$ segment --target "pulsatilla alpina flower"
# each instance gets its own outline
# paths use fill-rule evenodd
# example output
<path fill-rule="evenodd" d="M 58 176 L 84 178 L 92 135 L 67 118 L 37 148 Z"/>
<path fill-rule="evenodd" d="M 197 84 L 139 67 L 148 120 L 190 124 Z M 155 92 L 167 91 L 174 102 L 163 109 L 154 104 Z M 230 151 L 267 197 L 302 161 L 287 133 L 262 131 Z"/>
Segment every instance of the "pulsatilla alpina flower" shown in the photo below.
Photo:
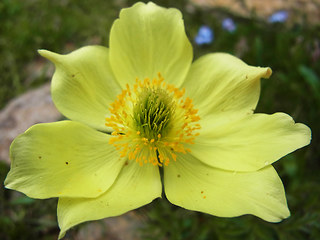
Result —
<path fill-rule="evenodd" d="M 33 198 L 45 198 L 58 197 L 58 217 L 61 238 L 69 228 L 82 222 L 118 215 L 147 204 L 163 194 L 159 168 L 164 168 L 164 189 L 166 196 L 171 203 L 188 209 L 225 217 L 253 214 L 267 221 L 277 222 L 289 216 L 283 184 L 271 164 L 283 156 L 310 143 L 310 129 L 302 124 L 295 124 L 291 117 L 283 113 L 270 114 L 253 114 L 259 98 L 260 78 L 269 78 L 272 71 L 268 68 L 253 67 L 230 55 L 219 53 L 205 55 L 192 63 L 192 48 L 186 36 L 181 14 L 178 10 L 161 8 L 152 3 L 137 3 L 132 7 L 121 11 L 119 19 L 114 22 L 110 35 L 110 48 L 99 46 L 86 46 L 67 55 L 61 55 L 41 49 L 40 54 L 53 62 L 57 68 L 52 80 L 52 98 L 58 109 L 71 120 L 35 125 L 14 140 L 11 146 L 12 165 L 5 182 L 6 187 L 22 192 Z"/>

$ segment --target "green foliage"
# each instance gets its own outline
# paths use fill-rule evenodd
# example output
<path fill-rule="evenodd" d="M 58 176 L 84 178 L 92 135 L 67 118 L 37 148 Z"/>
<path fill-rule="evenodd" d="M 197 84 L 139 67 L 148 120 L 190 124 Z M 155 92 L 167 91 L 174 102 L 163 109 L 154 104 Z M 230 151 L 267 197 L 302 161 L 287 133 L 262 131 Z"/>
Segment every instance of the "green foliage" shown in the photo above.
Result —
<path fill-rule="evenodd" d="M 10 99 L 34 85 L 25 81 L 30 73 L 26 73 L 26 68 L 30 62 L 38 56 L 36 51 L 41 48 L 63 53 L 67 47 L 69 51 L 88 44 L 106 42 L 112 22 L 117 17 L 118 11 L 114 6 L 113 1 L 101 1 L 97 0 L 89 1 L 77 1 L 73 0 L 67 1 L 36 0 L 32 1 L 8 0 L 4 0 L 0 2 L 0 44 L 0 50 L 1 62 L 0 67 L 1 77 L 0 100 L 0 109 Z M 47 80 L 43 77 L 37 82 L 37 86 Z"/>
<path fill-rule="evenodd" d="M 56 224 L 56 199 L 53 199 L 44 201 L 31 199 L 20 193 L 7 190 L 0 188 L 0 240 L 13 240 L 17 239 L 21 240 L 38 239 L 56 239 L 58 232 Z M 8 166 L 1 162 L 0 163 L 0 180 L 3 184 L 6 175 L 9 170 Z"/>
<path fill-rule="evenodd" d="M 320 26 L 302 25 L 269 24 L 258 19 L 249 19 L 233 16 L 225 11 L 216 11 L 195 8 L 190 12 L 186 6 L 186 1 L 159 0 L 154 2 L 167 7 L 177 7 L 183 12 L 187 33 L 194 46 L 195 58 L 210 52 L 228 52 L 238 56 L 251 65 L 271 66 L 274 73 L 270 79 L 262 81 L 261 96 L 256 112 L 274 113 L 279 111 L 289 113 L 296 121 L 305 123 L 312 129 L 313 137 L 311 145 L 284 158 L 275 165 L 285 185 L 292 216 L 280 224 L 267 223 L 253 216 L 244 216 L 230 219 L 220 218 L 186 210 L 173 206 L 164 199 L 157 200 L 148 206 L 137 211 L 148 218 L 142 231 L 144 239 L 197 239 L 201 240 L 210 239 L 224 240 L 249 239 L 283 240 L 320 239 L 320 217 L 319 152 L 317 148 L 320 143 L 319 109 L 320 105 L 320 64 L 320 31 Z M 136 1 L 70 0 L 59 1 L 43 0 L 24 1 L 16 0 L 1 0 L 0 5 L 0 108 L 4 106 L 10 99 L 27 90 L 48 80 L 43 74 L 32 81 L 26 81 L 30 73 L 26 70 L 31 62 L 40 61 L 35 50 L 42 48 L 63 53 L 91 43 L 107 45 L 110 27 L 117 16 L 120 8 L 133 4 Z M 56 200 L 34 200 L 20 194 L 1 188 L 0 193 L 0 239 L 8 240 L 15 239 L 56 239 L 58 231 L 56 223 Z M 196 46 L 193 41 L 200 25 L 207 25 L 214 29 L 215 39 L 212 44 L 204 46 Z M 237 24 L 237 30 L 232 33 L 224 31 L 221 26 L 221 18 L 232 16 Z M 0 164 L 0 180 L 3 181 L 9 169 L 6 165 Z"/>

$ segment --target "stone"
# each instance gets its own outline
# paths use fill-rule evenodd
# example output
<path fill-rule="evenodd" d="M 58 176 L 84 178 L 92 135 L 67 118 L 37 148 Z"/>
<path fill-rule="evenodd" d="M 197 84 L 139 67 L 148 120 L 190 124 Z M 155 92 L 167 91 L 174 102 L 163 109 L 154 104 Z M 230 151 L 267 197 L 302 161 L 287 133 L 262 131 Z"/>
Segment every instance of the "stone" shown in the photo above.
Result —
<path fill-rule="evenodd" d="M 266 1 L 260 0 L 190 0 L 191 3 L 202 8 L 212 8 L 225 9 L 233 14 L 248 18 L 254 13 L 256 17 L 267 20 L 270 16 L 272 14 L 280 10 L 287 10 L 289 13 L 289 19 L 291 19 L 295 22 L 300 22 L 304 23 L 306 21 L 309 23 L 317 24 L 320 20 L 320 5 L 317 1 L 311 0 L 270 0 Z"/>
<path fill-rule="evenodd" d="M 137 214 L 136 211 L 131 211 L 127 213 L 120 216 L 107 218 L 102 220 L 89 222 L 85 223 L 81 226 L 76 234 L 72 234 L 72 230 L 70 230 L 71 239 L 84 240 L 102 240 L 106 239 L 111 240 L 137 240 L 141 239 L 141 235 L 139 230 L 137 230 L 143 226 L 143 221 L 142 216 Z"/>
<path fill-rule="evenodd" d="M 31 90 L 11 100 L 7 105 L 0 113 L 0 161 L 4 161 L 9 164 L 10 162 L 9 155 L 9 151 L 10 145 L 14 138 L 25 131 L 30 127 L 35 124 L 40 123 L 53 122 L 58 120 L 62 118 L 62 116 L 56 108 L 53 103 L 51 98 L 50 89 L 50 82 L 38 88 Z"/>

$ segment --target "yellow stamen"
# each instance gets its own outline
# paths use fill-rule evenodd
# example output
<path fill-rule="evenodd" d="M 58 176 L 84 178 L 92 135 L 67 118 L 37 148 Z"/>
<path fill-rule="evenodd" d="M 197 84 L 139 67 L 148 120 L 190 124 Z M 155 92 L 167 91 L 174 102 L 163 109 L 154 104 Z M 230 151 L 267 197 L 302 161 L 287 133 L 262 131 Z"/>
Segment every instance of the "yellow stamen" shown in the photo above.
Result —
<path fill-rule="evenodd" d="M 157 77 L 152 79 L 146 78 L 142 81 L 137 78 L 131 88 L 127 83 L 125 89 L 119 94 L 114 102 L 110 105 L 110 109 L 111 116 L 106 118 L 105 125 L 113 129 L 109 143 L 115 146 L 119 152 L 121 157 L 128 157 L 129 160 L 134 160 L 141 166 L 147 163 L 160 166 L 167 166 L 172 161 L 177 161 L 177 153 L 185 154 L 191 150 L 185 146 L 188 144 L 194 144 L 194 138 L 200 134 L 197 131 L 201 128 L 199 122 L 198 110 L 194 108 L 192 101 L 188 96 L 184 100 L 185 89 L 180 90 L 173 85 L 165 83 L 162 76 L 159 72 Z"/>

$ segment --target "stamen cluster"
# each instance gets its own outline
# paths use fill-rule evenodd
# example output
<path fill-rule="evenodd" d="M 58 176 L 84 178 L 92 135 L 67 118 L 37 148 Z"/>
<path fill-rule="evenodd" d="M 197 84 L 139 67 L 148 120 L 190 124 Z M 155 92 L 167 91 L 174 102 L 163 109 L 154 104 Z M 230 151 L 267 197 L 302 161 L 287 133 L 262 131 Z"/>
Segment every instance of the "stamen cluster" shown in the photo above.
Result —
<path fill-rule="evenodd" d="M 148 77 L 141 82 L 138 78 L 132 88 L 127 84 L 125 89 L 118 95 L 116 100 L 112 103 L 110 109 L 111 117 L 107 117 L 105 125 L 113 129 L 112 136 L 109 143 L 114 145 L 120 152 L 120 157 L 127 157 L 131 160 L 135 160 L 141 165 L 148 162 L 158 166 L 168 165 L 171 160 L 176 161 L 177 156 L 176 153 L 185 153 L 190 151 L 186 144 L 194 144 L 194 139 L 199 133 L 194 132 L 200 128 L 200 124 L 196 123 L 200 120 L 197 109 L 194 109 L 191 98 L 182 99 L 185 93 L 184 89 L 180 90 L 172 85 L 165 83 L 163 78 L 159 72 L 158 76 L 151 81 Z"/>

